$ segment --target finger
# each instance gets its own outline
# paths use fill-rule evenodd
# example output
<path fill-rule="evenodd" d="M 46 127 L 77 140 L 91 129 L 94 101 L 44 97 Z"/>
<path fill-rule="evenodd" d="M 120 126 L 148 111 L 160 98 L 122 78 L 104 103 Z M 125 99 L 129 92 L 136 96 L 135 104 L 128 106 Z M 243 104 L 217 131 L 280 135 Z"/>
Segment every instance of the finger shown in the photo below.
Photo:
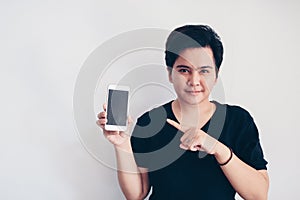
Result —
<path fill-rule="evenodd" d="M 103 109 L 106 113 L 107 105 L 105 102 L 103 105 Z"/>
<path fill-rule="evenodd" d="M 189 150 L 192 151 L 198 151 L 197 147 L 196 146 L 194 147 L 190 147 Z"/>
<path fill-rule="evenodd" d="M 180 124 L 170 119 L 165 120 L 171 125 L 178 129 L 178 130 L 182 131 L 181 128 Z"/>
<path fill-rule="evenodd" d="M 205 151 L 202 147 L 201 145 L 198 145 L 196 146 L 199 152 L 200 151 L 206 152 Z"/>
<path fill-rule="evenodd" d="M 107 119 L 100 119 L 98 120 L 100 125 L 105 125 L 107 123 Z"/>
<path fill-rule="evenodd" d="M 180 145 L 180 149 L 181 148 L 185 150 L 197 151 L 201 150 L 201 149 L 200 145 L 191 146 L 187 146 L 181 143 Z"/>
<path fill-rule="evenodd" d="M 191 140 L 193 139 L 195 133 L 195 129 L 194 128 L 190 128 L 186 130 L 180 139 L 180 140 L 182 143 L 186 143 L 188 139 Z M 188 142 L 189 144 L 189 141 Z"/>
<path fill-rule="evenodd" d="M 97 119 L 96 124 L 104 130 L 105 130 L 105 127 L 106 121 L 102 120 L 98 120 Z"/>
<path fill-rule="evenodd" d="M 199 148 L 200 144 L 199 146 L 196 142 L 193 142 L 190 146 L 189 150 L 190 149 L 192 151 L 197 151 L 201 148 Z"/>
<path fill-rule="evenodd" d="M 100 112 L 97 117 L 100 119 L 102 118 L 106 118 L 107 113 L 105 112 Z"/>
<path fill-rule="evenodd" d="M 180 138 L 180 142 L 185 145 L 187 146 L 190 141 L 189 136 L 188 138 L 186 134 L 185 134 Z"/>
<path fill-rule="evenodd" d="M 188 150 L 189 148 L 182 144 L 181 143 L 179 147 L 182 148 L 180 149 Z"/>
<path fill-rule="evenodd" d="M 190 138 L 186 138 L 184 141 L 180 142 L 191 150 L 193 149 L 193 147 L 197 145 L 197 141 L 195 141 L 195 138 L 194 138 L 188 137 Z"/>
<path fill-rule="evenodd" d="M 183 143 L 187 146 L 190 147 L 193 142 L 193 139 L 189 138 L 185 139 Z"/>
<path fill-rule="evenodd" d="M 181 143 L 185 146 L 189 148 L 189 150 L 194 151 L 200 150 L 199 149 L 200 146 L 201 148 L 201 138 L 199 134 L 197 134 L 196 130 L 192 128 L 188 130 L 187 130 L 185 134 L 180 138 Z"/>
<path fill-rule="evenodd" d="M 127 128 L 125 132 L 124 130 L 124 134 L 126 135 L 130 135 L 131 132 L 133 127 L 133 120 L 130 115 L 129 117 L 128 115 L 127 120 Z"/>
<path fill-rule="evenodd" d="M 96 124 L 102 128 L 104 128 L 101 126 L 103 126 L 100 121 L 101 120 L 97 120 L 96 123 Z"/>

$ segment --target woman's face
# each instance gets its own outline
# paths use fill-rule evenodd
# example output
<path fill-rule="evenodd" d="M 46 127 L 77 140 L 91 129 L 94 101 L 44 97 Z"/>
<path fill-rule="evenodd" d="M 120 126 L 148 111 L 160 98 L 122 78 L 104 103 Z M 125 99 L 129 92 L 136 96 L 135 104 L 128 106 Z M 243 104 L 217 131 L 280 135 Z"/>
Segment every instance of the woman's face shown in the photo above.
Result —
<path fill-rule="evenodd" d="M 178 100 L 184 103 L 194 105 L 198 104 L 205 100 L 208 100 L 211 91 L 216 82 L 216 72 L 212 49 L 209 47 L 204 47 L 202 48 L 189 48 L 182 51 L 177 59 L 174 64 L 172 69 L 169 69 L 169 79 L 173 86 L 177 94 Z"/>

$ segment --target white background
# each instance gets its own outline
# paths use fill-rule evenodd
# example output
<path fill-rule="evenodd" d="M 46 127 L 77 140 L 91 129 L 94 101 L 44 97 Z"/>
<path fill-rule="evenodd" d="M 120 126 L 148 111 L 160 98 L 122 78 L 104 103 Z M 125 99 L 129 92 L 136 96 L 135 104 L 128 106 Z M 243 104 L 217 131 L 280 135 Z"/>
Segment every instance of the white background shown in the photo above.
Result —
<path fill-rule="evenodd" d="M 115 171 L 101 164 L 88 153 L 81 143 L 75 127 L 72 104 L 73 93 L 76 79 L 82 65 L 92 51 L 110 38 L 123 32 L 146 27 L 169 29 L 188 23 L 203 23 L 211 25 L 221 36 L 225 47 L 225 56 L 221 72 L 227 103 L 242 105 L 253 115 L 260 130 L 262 143 L 266 157 L 269 162 L 268 169 L 271 181 L 269 199 L 294 199 L 298 198 L 299 180 L 299 138 L 298 118 L 300 111 L 298 103 L 300 99 L 299 90 L 299 66 L 300 4 L 297 0 L 273 1 L 213 1 L 157 1 L 126 0 L 114 1 L 79 0 L 41 1 L 2 1 L 0 3 L 0 56 L 1 75 L 0 82 L 1 91 L 0 162 L 0 199 L 29 199 L 34 200 L 47 199 L 77 200 L 124 199 L 118 185 Z"/>

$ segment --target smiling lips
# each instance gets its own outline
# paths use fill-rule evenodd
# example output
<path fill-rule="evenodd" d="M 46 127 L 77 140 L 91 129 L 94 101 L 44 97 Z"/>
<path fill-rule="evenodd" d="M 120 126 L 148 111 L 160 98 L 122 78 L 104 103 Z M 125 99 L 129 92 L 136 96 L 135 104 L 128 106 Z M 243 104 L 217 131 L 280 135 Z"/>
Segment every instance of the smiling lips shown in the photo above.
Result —
<path fill-rule="evenodd" d="M 196 95 L 204 91 L 202 90 L 186 90 L 186 92 L 192 95 Z"/>

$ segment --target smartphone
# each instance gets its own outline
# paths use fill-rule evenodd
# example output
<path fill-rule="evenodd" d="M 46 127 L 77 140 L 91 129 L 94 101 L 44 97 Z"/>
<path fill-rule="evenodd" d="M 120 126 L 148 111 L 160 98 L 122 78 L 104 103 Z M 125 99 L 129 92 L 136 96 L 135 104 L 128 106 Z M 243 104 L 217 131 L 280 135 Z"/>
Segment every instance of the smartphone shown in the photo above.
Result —
<path fill-rule="evenodd" d="M 115 131 L 125 131 L 127 128 L 127 120 L 129 105 L 128 107 L 129 101 L 129 87 L 127 86 L 115 85 L 109 85 L 108 88 L 107 110 L 107 123 L 105 124 L 105 128 L 106 130 Z"/>

